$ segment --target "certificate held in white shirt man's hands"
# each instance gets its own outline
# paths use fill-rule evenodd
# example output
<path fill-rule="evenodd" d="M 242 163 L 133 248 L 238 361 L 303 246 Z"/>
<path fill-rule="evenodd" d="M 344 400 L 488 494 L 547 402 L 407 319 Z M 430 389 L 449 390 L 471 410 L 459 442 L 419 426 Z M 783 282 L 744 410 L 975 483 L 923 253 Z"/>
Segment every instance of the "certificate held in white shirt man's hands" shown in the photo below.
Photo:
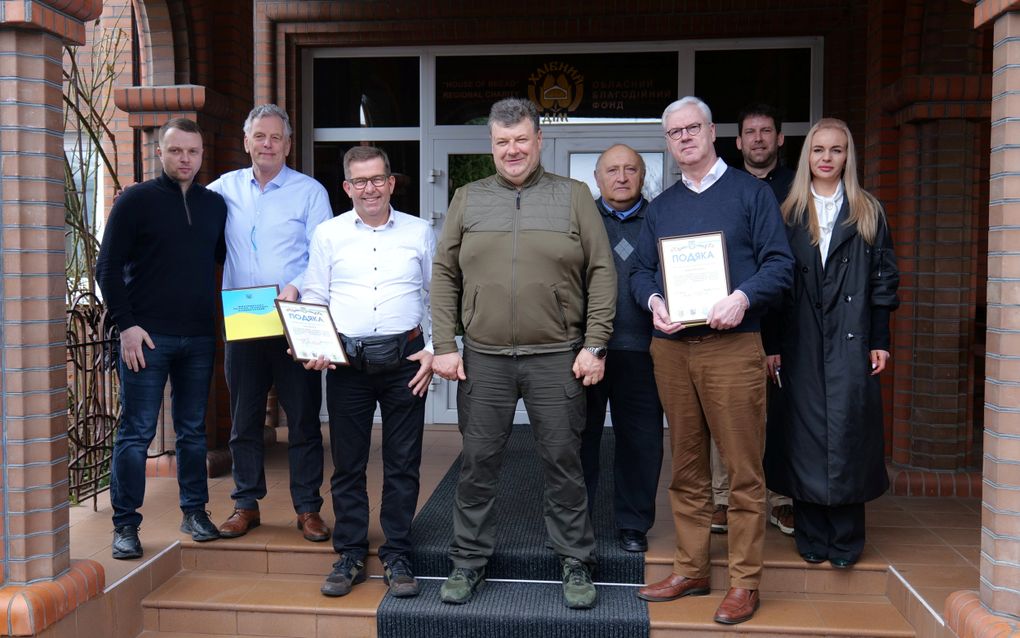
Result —
<path fill-rule="evenodd" d="M 276 304 L 294 360 L 299 362 L 312 361 L 322 357 L 329 362 L 339 365 L 350 365 L 327 305 L 296 302 L 277 299 Z"/>
<path fill-rule="evenodd" d="M 715 304 L 730 294 L 727 259 L 724 237 L 722 231 L 710 233 L 668 237 L 659 239 L 659 253 L 666 303 L 670 320 L 689 326 L 707 324 L 710 311 Z"/>

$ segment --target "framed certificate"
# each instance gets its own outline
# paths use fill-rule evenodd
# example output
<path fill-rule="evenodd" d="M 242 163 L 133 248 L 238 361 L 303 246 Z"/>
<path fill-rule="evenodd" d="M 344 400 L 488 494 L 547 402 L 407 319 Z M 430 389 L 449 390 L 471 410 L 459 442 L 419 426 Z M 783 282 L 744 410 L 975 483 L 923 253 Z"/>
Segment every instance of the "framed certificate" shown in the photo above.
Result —
<path fill-rule="evenodd" d="M 276 304 L 293 357 L 297 361 L 310 361 L 322 356 L 328 360 L 339 365 L 350 365 L 329 310 L 325 305 L 276 300 Z"/>
<path fill-rule="evenodd" d="M 274 302 L 279 292 L 277 285 L 231 289 L 222 290 L 221 295 L 224 317 L 224 334 L 226 342 L 284 336 L 284 331 Z"/>
<path fill-rule="evenodd" d="M 670 237 L 659 239 L 659 255 L 667 307 L 671 321 L 693 326 L 707 323 L 709 312 L 713 305 L 730 294 L 727 259 L 724 236 L 721 232 Z"/>

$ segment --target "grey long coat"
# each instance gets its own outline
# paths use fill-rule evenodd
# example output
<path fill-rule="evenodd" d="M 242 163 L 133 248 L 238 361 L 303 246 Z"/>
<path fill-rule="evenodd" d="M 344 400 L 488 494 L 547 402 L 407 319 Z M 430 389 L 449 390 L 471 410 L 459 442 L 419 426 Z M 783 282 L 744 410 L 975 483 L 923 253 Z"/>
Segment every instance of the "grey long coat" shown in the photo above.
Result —
<path fill-rule="evenodd" d="M 889 232 L 883 218 L 873 246 L 865 242 L 854 227 L 845 225 L 849 207 L 845 200 L 834 227 L 826 263 L 823 269 L 817 246 L 812 246 L 806 226 L 786 227 L 796 262 L 794 284 L 784 299 L 782 308 L 772 313 L 764 328 L 767 354 L 782 354 L 781 373 L 782 389 L 770 388 L 765 465 L 768 488 L 798 500 L 827 505 L 862 503 L 878 497 L 889 487 L 884 461 L 883 414 L 878 376 L 870 376 L 870 349 L 890 350 L 889 315 L 898 305 L 897 291 L 899 278 Z"/>

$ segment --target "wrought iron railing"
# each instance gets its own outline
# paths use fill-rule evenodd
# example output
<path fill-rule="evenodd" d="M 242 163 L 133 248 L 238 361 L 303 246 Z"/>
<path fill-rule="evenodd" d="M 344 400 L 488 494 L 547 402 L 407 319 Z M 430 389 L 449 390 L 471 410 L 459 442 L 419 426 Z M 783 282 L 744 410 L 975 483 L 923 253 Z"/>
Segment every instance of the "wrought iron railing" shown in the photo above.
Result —
<path fill-rule="evenodd" d="M 66 347 L 67 354 L 69 476 L 69 497 L 73 503 L 80 503 L 89 498 L 93 498 L 93 508 L 96 509 L 96 496 L 109 488 L 110 469 L 114 436 L 120 418 L 119 379 L 117 364 L 119 336 L 115 325 L 108 321 L 108 316 L 102 303 L 95 295 L 84 293 L 76 296 L 67 311 Z"/>

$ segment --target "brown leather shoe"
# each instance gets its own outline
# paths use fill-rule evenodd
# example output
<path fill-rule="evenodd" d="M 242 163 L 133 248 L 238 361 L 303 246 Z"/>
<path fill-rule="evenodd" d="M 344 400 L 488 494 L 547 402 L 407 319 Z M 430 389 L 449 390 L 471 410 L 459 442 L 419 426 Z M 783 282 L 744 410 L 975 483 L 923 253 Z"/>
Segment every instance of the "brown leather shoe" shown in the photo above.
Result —
<path fill-rule="evenodd" d="M 710 533 L 723 534 L 728 532 L 728 505 L 720 504 L 716 506 L 711 519 Z"/>
<path fill-rule="evenodd" d="M 639 589 L 636 594 L 641 599 L 653 602 L 662 602 L 674 600 L 686 596 L 695 596 L 706 595 L 710 593 L 710 582 L 708 578 L 699 578 L 693 579 L 673 574 L 663 580 L 646 586 Z"/>
<path fill-rule="evenodd" d="M 321 542 L 329 539 L 331 535 L 330 530 L 326 525 L 318 512 L 307 512 L 298 515 L 297 522 L 297 528 L 303 531 L 304 539 L 314 542 Z"/>
<path fill-rule="evenodd" d="M 758 591 L 744 588 L 730 588 L 726 596 L 718 608 L 714 617 L 715 622 L 729 625 L 742 623 L 752 618 L 760 603 Z"/>
<path fill-rule="evenodd" d="M 224 538 L 233 538 L 242 536 L 252 529 L 260 525 L 260 512 L 256 509 L 235 509 L 233 513 L 219 528 L 220 536 Z"/>

